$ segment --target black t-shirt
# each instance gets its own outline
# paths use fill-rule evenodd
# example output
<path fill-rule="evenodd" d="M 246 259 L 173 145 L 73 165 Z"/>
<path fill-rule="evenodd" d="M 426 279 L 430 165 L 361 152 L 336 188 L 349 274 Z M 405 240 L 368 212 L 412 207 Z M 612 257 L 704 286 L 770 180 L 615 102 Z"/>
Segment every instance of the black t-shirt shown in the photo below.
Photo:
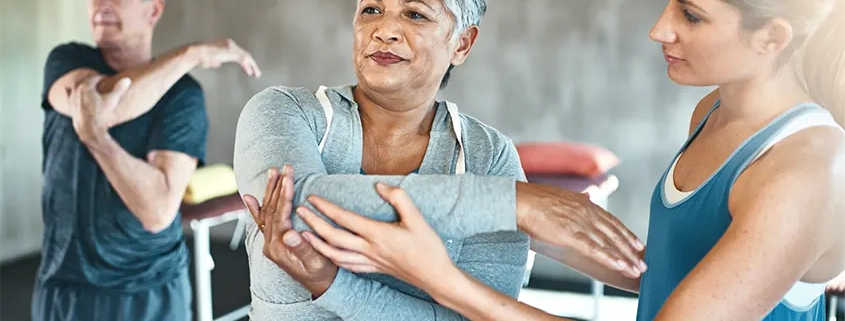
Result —
<path fill-rule="evenodd" d="M 54 48 L 49 54 L 44 70 L 44 87 L 42 97 L 42 106 L 45 112 L 43 136 L 43 177 L 42 207 L 45 230 L 41 265 L 37 280 L 47 285 L 78 285 L 122 291 L 142 290 L 173 279 L 186 271 L 188 264 L 188 256 L 179 215 L 169 227 L 158 233 L 147 232 L 120 198 L 89 151 L 79 140 L 70 118 L 55 112 L 48 100 L 48 92 L 53 83 L 67 73 L 78 68 L 89 68 L 105 75 L 112 75 L 117 72 L 107 65 L 100 50 L 80 43 L 67 43 Z M 187 154 L 204 163 L 208 128 L 207 116 L 202 88 L 191 76 L 185 75 L 172 87 L 150 111 L 135 119 L 112 128 L 108 131 L 115 141 L 134 157 L 144 161 L 151 150 L 169 150 Z"/>

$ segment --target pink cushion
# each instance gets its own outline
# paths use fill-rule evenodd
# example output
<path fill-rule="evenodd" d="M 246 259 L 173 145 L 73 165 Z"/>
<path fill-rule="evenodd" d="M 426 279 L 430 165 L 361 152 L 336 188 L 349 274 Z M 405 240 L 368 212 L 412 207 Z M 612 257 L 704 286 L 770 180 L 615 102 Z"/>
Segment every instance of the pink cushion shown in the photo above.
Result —
<path fill-rule="evenodd" d="M 600 146 L 585 143 L 569 142 L 530 142 L 516 145 L 516 148 L 522 163 L 523 168 L 526 174 L 543 174 L 574 175 L 588 177 L 596 177 L 602 175 L 619 164 L 620 160 L 614 153 Z"/>

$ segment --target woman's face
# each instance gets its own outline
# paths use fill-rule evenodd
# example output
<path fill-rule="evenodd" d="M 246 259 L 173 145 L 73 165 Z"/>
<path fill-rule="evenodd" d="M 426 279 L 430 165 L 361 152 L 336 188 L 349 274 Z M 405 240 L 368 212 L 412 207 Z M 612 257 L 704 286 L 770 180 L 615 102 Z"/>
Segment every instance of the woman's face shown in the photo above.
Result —
<path fill-rule="evenodd" d="M 454 18 L 441 0 L 360 0 L 354 21 L 355 34 L 353 58 L 359 81 L 376 90 L 391 91 L 402 89 L 438 86 L 449 65 L 462 63 L 475 39 L 478 30 L 474 26 L 455 41 L 451 41 L 455 23 Z"/>
<path fill-rule="evenodd" d="M 736 7 L 721 0 L 671 0 L 660 18 L 650 31 L 650 38 L 662 44 L 663 52 L 668 63 L 668 76 L 675 82 L 682 85 L 701 86 L 721 85 L 741 81 L 747 81 L 760 76 L 768 76 L 774 69 L 774 64 L 778 55 L 791 38 L 791 29 L 777 20 L 756 31 L 745 31 L 741 26 L 741 16 Z"/>

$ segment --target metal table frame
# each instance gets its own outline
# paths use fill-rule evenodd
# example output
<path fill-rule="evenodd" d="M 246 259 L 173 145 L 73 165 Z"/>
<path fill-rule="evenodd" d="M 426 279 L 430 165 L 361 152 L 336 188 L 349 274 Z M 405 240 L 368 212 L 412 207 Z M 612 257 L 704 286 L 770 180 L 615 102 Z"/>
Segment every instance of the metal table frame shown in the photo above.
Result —
<path fill-rule="evenodd" d="M 215 319 L 213 315 L 211 273 L 215 266 L 210 249 L 210 228 L 237 220 L 237 224 L 230 242 L 230 249 L 236 250 L 242 238 L 248 213 L 246 209 L 241 209 L 211 217 L 191 220 L 189 225 L 193 233 L 194 250 L 193 250 L 195 275 L 194 294 L 196 300 L 197 312 L 196 321 L 236 321 L 248 315 L 249 305 L 237 309 Z"/>

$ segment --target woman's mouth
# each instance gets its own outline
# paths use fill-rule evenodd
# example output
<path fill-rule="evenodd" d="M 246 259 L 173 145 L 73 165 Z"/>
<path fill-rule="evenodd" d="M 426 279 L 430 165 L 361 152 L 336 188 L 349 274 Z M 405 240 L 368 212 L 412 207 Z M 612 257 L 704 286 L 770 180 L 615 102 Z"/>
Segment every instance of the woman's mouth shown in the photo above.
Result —
<path fill-rule="evenodd" d="M 678 63 L 683 61 L 685 60 L 666 54 L 664 54 L 664 57 L 667 63 L 671 64 L 670 65 Z"/>
<path fill-rule="evenodd" d="M 382 66 L 386 66 L 398 63 L 404 61 L 404 59 L 395 54 L 388 52 L 380 51 L 371 55 L 370 58 L 378 64 Z"/>

